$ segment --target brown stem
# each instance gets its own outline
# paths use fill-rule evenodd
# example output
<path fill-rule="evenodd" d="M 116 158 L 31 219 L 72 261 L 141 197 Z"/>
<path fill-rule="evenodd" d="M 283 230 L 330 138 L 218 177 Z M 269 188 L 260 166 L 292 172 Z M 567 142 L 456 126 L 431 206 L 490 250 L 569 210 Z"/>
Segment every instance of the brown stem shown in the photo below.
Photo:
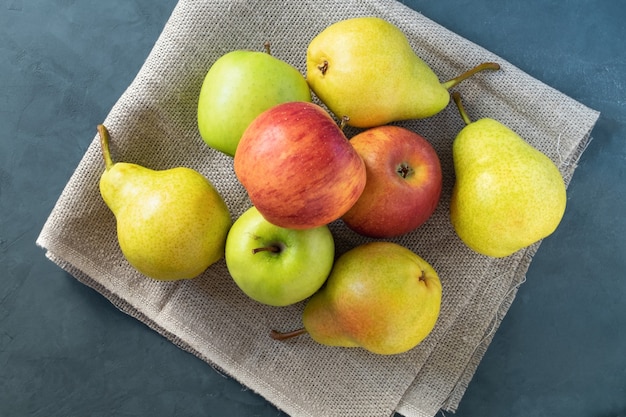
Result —
<path fill-rule="evenodd" d="M 253 254 L 255 254 L 259 252 L 267 251 L 275 253 L 279 253 L 281 250 L 282 249 L 278 246 L 274 245 L 264 247 L 256 248 L 252 250 Z"/>
<path fill-rule="evenodd" d="M 264 44 L 264 48 L 266 53 L 269 55 L 271 55 L 271 53 L 270 42 L 268 41 L 267 40 Z"/>
<path fill-rule="evenodd" d="M 490 62 L 486 62 L 480 64 L 473 68 L 450 80 L 442 84 L 443 88 L 449 89 L 455 86 L 461 82 L 479 72 L 486 70 L 500 70 L 500 65 L 496 63 Z"/>
<path fill-rule="evenodd" d="M 343 131 L 346 126 L 348 123 L 350 119 L 347 115 L 344 115 L 341 119 L 339 126 L 339 128 Z"/>
<path fill-rule="evenodd" d="M 301 328 L 290 332 L 280 332 L 275 330 L 271 330 L 270 335 L 271 338 L 275 340 L 283 341 L 291 338 L 299 336 L 308 332 L 306 330 L 305 328 Z"/>

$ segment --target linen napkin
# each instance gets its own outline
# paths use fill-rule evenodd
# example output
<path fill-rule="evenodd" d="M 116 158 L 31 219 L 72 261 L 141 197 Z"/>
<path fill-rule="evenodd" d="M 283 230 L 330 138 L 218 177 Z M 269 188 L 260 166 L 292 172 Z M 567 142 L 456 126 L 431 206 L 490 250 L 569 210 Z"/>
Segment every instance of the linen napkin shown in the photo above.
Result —
<path fill-rule="evenodd" d="M 392 240 L 407 247 L 426 259 L 438 271 L 443 287 L 442 309 L 435 329 L 419 346 L 402 355 L 378 356 L 359 349 L 335 348 L 318 345 L 307 336 L 280 343 L 269 338 L 269 329 L 288 330 L 300 327 L 304 302 L 281 308 L 265 306 L 246 298 L 229 276 L 223 259 L 196 279 L 169 283 L 155 281 L 138 274 L 123 258 L 116 240 L 115 219 L 100 197 L 97 184 L 104 167 L 94 125 L 94 138 L 46 222 L 37 241 L 49 258 L 88 286 L 93 287 L 123 311 L 136 318 L 181 347 L 249 387 L 291 416 L 391 416 L 395 411 L 406 416 L 434 416 L 440 409 L 454 411 L 525 275 L 539 243 L 501 260 L 472 253 L 456 236 L 448 218 L 449 200 L 454 178 L 450 145 L 463 124 L 454 104 L 430 119 L 397 123 L 423 135 L 433 144 L 441 159 L 444 181 L 441 203 L 427 223 L 415 231 Z M 304 74 L 306 45 L 320 31 L 335 21 L 358 16 L 380 16 L 403 29 L 416 53 L 426 60 L 444 82 L 483 61 L 499 62 L 501 71 L 478 74 L 456 87 L 471 118 L 490 117 L 500 120 L 554 160 L 568 184 L 599 114 L 538 81 L 502 59 L 451 32 L 400 3 L 390 0 L 363 0 L 346 2 L 286 0 L 278 7 L 270 1 L 180 0 L 142 68 L 103 122 L 111 132 L 113 160 L 137 163 L 157 170 L 186 165 L 203 173 L 224 197 L 234 220 L 250 206 L 246 193 L 234 176 L 232 159 L 206 146 L 198 134 L 196 118 L 197 99 L 204 76 L 214 60 L 233 49 L 262 49 L 266 40 L 272 44 L 272 54 L 294 65 Z M 368 241 L 337 221 L 329 225 L 336 241 L 337 255 Z"/>

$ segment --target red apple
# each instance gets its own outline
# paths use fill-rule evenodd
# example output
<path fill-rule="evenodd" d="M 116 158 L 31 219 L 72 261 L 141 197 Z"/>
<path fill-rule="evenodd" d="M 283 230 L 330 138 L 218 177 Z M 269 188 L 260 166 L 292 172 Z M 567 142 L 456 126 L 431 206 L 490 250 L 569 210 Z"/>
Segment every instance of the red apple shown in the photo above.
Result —
<path fill-rule="evenodd" d="M 354 231 L 367 237 L 384 238 L 398 236 L 413 230 L 420 226 L 432 215 L 438 204 L 442 187 L 442 171 L 437 153 L 428 141 L 413 131 L 397 126 L 387 125 L 369 129 L 358 134 L 351 139 L 352 145 L 365 162 L 367 175 L 366 186 L 357 202 L 343 217 L 345 224 Z"/>
<path fill-rule="evenodd" d="M 305 229 L 322 226 L 338 219 L 349 210 L 359 197 L 365 186 L 366 173 L 363 161 L 332 117 L 322 108 L 316 104 L 304 102 L 289 102 L 272 107 L 255 118 L 242 135 L 234 160 L 235 173 L 247 192 L 252 203 L 267 221 L 281 227 L 295 229 Z"/>

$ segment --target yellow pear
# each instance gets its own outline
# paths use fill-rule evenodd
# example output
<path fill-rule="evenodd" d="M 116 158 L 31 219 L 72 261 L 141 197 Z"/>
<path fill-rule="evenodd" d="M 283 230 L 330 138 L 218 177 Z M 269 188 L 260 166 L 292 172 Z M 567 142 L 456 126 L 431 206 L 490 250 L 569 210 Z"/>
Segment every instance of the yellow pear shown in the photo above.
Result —
<path fill-rule="evenodd" d="M 431 265 L 409 249 L 391 242 L 377 241 L 355 247 L 338 258 L 324 287 L 312 296 L 306 305 L 302 317 L 304 328 L 290 333 L 272 332 L 272 337 L 281 340 L 307 332 L 312 339 L 323 345 L 345 347 L 360 347 L 377 354 L 387 355 L 403 353 L 417 346 L 433 329 L 439 316 L 442 288 L 438 275 Z"/>
<path fill-rule="evenodd" d="M 453 144 L 453 158 L 456 177 L 451 199 L 450 218 L 456 232 L 463 242 L 476 252 L 493 257 L 505 257 L 550 235 L 558 226 L 564 213 L 566 204 L 566 188 L 560 172 L 551 159 L 528 143 L 512 130 L 494 119 L 486 118 L 471 122 L 464 110 L 458 93 L 454 93 L 453 97 L 466 124 L 456 137 Z"/>
<path fill-rule="evenodd" d="M 130 264 L 144 275 L 159 280 L 173 280 L 194 278 L 203 272 L 207 267 L 223 257 L 227 233 L 231 225 L 231 218 L 225 202 L 210 182 L 200 173 L 190 168 L 180 167 L 164 170 L 153 170 L 136 164 L 112 161 L 109 148 L 109 133 L 102 124 L 98 128 L 106 168 L 100 179 L 99 186 L 102 198 L 116 217 L 118 241 L 123 254 Z"/>
<path fill-rule="evenodd" d="M 316 95 L 339 119 L 346 119 L 349 125 L 362 128 L 373 127 L 396 121 L 425 118 L 436 114 L 448 105 L 450 98 L 448 89 L 479 71 L 486 69 L 499 69 L 499 65 L 494 63 L 484 63 L 443 84 L 432 70 L 413 50 L 404 33 L 392 23 L 377 17 L 358 17 L 339 21 L 329 26 L 312 39 L 307 48 L 307 81 Z"/>

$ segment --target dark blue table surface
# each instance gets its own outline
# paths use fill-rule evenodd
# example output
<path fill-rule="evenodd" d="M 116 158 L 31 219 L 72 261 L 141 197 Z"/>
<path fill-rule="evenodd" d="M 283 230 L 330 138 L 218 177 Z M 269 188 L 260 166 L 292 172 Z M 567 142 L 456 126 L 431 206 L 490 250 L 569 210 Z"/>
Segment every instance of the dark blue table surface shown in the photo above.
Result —
<path fill-rule="evenodd" d="M 137 73 L 175 5 L 175 0 L 81 0 L 2 0 L 0 8 L 0 416 L 283 416 L 262 398 L 124 314 L 49 261 L 34 243 L 39 231 L 94 134 L 95 124 L 100 123 Z M 607 417 L 626 416 L 626 91 L 626 3 L 619 0 L 532 0 L 521 2 L 494 0 L 453 0 L 445 2 L 420 0 L 404 2 L 429 18 L 506 59 L 538 79 L 602 113 L 569 188 L 568 209 L 558 230 L 542 244 L 514 303 L 495 336 L 457 412 L 458 417 L 576 416 Z"/>

